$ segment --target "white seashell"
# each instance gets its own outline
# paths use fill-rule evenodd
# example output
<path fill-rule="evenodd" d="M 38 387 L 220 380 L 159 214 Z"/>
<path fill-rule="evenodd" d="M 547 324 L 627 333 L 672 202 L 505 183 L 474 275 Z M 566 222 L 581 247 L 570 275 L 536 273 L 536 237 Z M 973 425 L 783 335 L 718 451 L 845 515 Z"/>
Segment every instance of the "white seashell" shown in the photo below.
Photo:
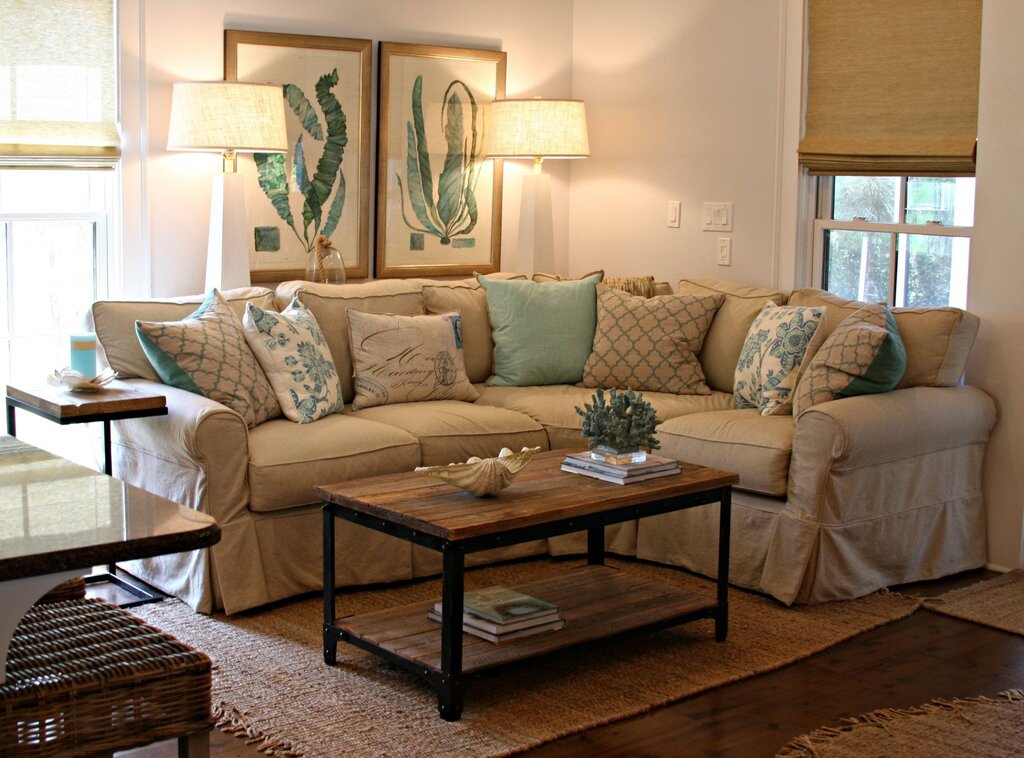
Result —
<path fill-rule="evenodd" d="M 481 459 L 474 457 L 463 463 L 429 467 L 417 467 L 415 471 L 440 479 L 480 497 L 496 495 L 511 483 L 515 475 L 539 452 L 540 448 L 524 448 L 517 454 L 505 449 L 496 458 Z"/>
<path fill-rule="evenodd" d="M 74 391 L 98 391 L 115 378 L 115 373 L 109 366 L 91 380 L 86 378 L 83 374 L 69 368 L 54 371 L 47 378 L 47 383 L 53 386 L 62 386 Z"/>

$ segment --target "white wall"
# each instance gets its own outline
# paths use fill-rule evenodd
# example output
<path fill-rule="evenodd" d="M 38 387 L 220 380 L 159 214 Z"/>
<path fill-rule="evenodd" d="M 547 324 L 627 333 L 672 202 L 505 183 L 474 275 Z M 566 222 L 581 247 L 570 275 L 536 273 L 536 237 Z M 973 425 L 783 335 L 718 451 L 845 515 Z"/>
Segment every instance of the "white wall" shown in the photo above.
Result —
<path fill-rule="evenodd" d="M 786 4 L 785 0 L 650 0 L 641 5 L 610 0 L 577 1 L 573 30 L 573 96 L 587 101 L 592 157 L 571 166 L 569 270 L 574 274 L 602 268 L 610 275 L 650 274 L 674 284 L 683 275 L 717 276 L 757 284 L 775 282 L 778 256 L 781 118 L 784 110 Z M 735 215 L 733 233 L 700 232 L 700 210 L 703 201 L 732 201 Z M 732 267 L 716 266 L 717 237 L 732 236 Z M 667 201 L 682 201 L 681 228 L 666 227 Z M 785 164 L 795 166 L 795 152 Z"/>
<path fill-rule="evenodd" d="M 1020 43 L 1024 24 L 1024 4 L 1016 0 L 985 0 L 983 13 L 976 200 L 976 225 L 970 261 L 968 308 L 981 318 L 981 325 L 965 379 L 995 396 L 1000 416 L 986 452 L 984 488 L 988 514 L 989 558 L 991 565 L 1002 568 L 1024 567 L 1022 528 L 1024 505 L 1024 338 L 1024 213 L 1020 212 L 1024 190 L 1024 48 Z"/>
<path fill-rule="evenodd" d="M 148 240 L 152 295 L 161 296 L 200 292 L 203 284 L 212 173 L 219 170 L 220 160 L 216 155 L 171 153 L 165 150 L 172 83 L 179 80 L 217 80 L 223 78 L 223 30 L 227 28 L 373 39 L 372 135 L 375 131 L 377 42 L 389 41 L 504 50 L 507 54 L 506 96 L 567 97 L 571 91 L 572 0 L 448 0 L 428 3 L 415 0 L 306 0 L 290 3 L 267 0 L 141 0 L 142 43 L 134 43 L 143 72 L 140 91 L 131 95 L 143 104 L 143 126 L 149 149 L 142 156 L 143 167 L 125 166 L 132 176 L 141 175 L 145 184 L 145 199 L 135 219 L 128 219 L 132 242 Z M 511 178 L 506 183 L 502 248 L 515 250 L 519 199 L 518 166 L 507 166 Z M 568 217 L 556 216 L 556 244 L 566 245 Z M 567 206 L 565 179 L 553 187 L 556 208 Z M 131 294 L 146 295 L 149 281 L 126 282 Z"/>

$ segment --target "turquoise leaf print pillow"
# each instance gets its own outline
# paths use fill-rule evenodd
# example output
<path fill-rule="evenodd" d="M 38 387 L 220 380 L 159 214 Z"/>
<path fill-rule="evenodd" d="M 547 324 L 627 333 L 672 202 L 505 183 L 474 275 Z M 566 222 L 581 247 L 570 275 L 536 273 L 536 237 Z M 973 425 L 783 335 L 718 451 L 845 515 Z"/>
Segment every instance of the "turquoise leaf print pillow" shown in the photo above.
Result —
<path fill-rule="evenodd" d="M 286 417 L 298 423 L 309 423 L 328 415 L 342 410 L 343 402 L 339 377 L 326 340 L 313 314 L 294 298 L 287 308 L 280 313 L 265 310 L 251 303 L 247 304 L 243 320 L 245 338 L 267 376 Z"/>
<path fill-rule="evenodd" d="M 762 310 L 750 327 L 737 364 L 734 387 L 734 397 L 737 408 L 756 408 L 763 415 L 786 415 L 792 413 L 792 396 L 801 374 L 802 368 L 807 365 L 825 339 L 824 309 L 813 307 L 779 306 L 769 303 Z"/>

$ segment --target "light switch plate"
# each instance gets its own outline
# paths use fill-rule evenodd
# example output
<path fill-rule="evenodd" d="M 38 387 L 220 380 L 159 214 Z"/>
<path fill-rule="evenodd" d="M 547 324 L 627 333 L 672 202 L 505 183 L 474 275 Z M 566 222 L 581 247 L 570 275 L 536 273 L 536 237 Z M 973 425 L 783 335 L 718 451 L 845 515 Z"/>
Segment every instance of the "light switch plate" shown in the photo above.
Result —
<path fill-rule="evenodd" d="M 731 266 L 731 238 L 725 237 L 718 237 L 717 254 L 717 264 L 721 266 Z"/>
<path fill-rule="evenodd" d="M 667 226 L 671 228 L 679 228 L 680 226 L 681 206 L 680 201 L 676 200 L 668 201 L 667 216 Z"/>
<path fill-rule="evenodd" d="M 702 231 L 733 231 L 733 203 L 729 202 L 704 202 L 702 209 Z"/>

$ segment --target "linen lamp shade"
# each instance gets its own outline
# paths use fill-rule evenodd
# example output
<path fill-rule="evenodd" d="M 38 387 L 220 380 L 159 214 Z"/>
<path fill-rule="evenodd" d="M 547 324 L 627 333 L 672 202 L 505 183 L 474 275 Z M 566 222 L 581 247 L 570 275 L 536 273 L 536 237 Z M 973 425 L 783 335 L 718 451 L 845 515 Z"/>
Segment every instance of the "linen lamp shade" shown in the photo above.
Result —
<path fill-rule="evenodd" d="M 486 156 L 492 158 L 533 159 L 534 173 L 523 177 L 516 268 L 527 273 L 541 271 L 554 273 L 555 265 L 550 177 L 541 173 L 541 165 L 544 158 L 567 159 L 585 158 L 590 154 L 584 102 L 576 100 L 509 99 L 492 101 L 488 108 Z"/>

